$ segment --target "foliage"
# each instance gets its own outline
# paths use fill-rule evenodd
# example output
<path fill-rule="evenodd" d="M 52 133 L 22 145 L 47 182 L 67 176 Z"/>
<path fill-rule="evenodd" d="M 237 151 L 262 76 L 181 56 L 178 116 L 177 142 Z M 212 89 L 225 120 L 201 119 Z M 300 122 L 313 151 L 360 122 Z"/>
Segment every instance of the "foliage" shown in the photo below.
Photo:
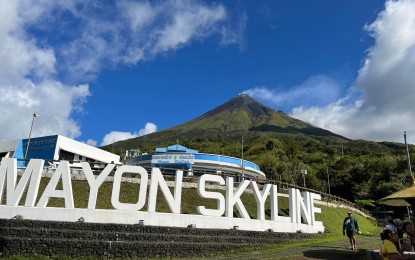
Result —
<path fill-rule="evenodd" d="M 314 127 L 304 122 L 290 117 L 283 113 L 274 111 L 250 98 L 245 95 L 241 95 L 189 122 L 161 131 L 140 137 L 118 142 L 104 148 L 109 151 L 120 154 L 125 154 L 125 150 L 139 148 L 142 152 L 153 153 L 156 147 L 168 146 L 178 142 L 182 145 L 203 153 L 221 154 L 241 158 L 243 153 L 244 159 L 257 163 L 268 178 L 302 186 L 305 178 L 306 187 L 338 196 L 354 202 L 360 200 L 377 200 L 410 185 L 411 181 L 408 176 L 406 153 L 406 148 L 402 143 L 380 142 L 374 142 L 362 140 L 350 140 L 320 128 Z M 410 155 L 413 154 L 414 147 L 410 145 Z M 307 170 L 307 176 L 302 175 L 303 170 Z M 411 162 L 415 162 L 415 157 L 411 155 Z"/>
<path fill-rule="evenodd" d="M 308 173 L 305 177 L 306 187 L 328 193 L 330 183 L 330 193 L 354 202 L 362 200 L 377 200 L 411 185 L 411 181 L 407 172 L 406 148 L 401 144 L 395 144 L 392 150 L 381 143 L 374 145 L 367 141 L 352 141 L 341 144 L 304 141 L 291 137 L 280 139 L 265 137 L 261 137 L 256 139 L 244 140 L 243 149 L 244 159 L 257 163 L 269 179 L 280 181 L 303 186 L 303 176 L 301 170 L 305 169 Z M 242 154 L 242 140 L 218 141 L 200 138 L 183 140 L 182 145 L 206 153 L 221 154 L 234 157 L 241 158 Z M 159 147 L 171 145 L 171 143 L 162 143 L 161 145 L 139 147 L 141 151 L 150 152 Z M 371 209 L 370 205 L 365 204 L 363 207 Z M 415 156 L 410 160 L 415 163 Z M 410 150 L 414 149 L 410 145 Z"/>
<path fill-rule="evenodd" d="M 377 205 L 375 205 L 375 201 L 370 199 L 368 200 L 357 200 L 356 203 L 361 207 L 369 209 L 369 208 L 373 208 Z"/>

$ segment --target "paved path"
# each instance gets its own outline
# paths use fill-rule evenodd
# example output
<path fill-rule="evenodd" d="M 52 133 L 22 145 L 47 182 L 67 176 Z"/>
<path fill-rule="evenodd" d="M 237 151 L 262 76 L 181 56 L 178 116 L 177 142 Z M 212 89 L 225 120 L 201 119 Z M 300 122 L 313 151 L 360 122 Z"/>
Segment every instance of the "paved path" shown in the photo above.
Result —
<path fill-rule="evenodd" d="M 380 245 L 380 238 L 373 236 L 358 236 L 357 239 L 359 250 L 351 250 L 347 236 L 344 240 L 326 243 L 315 243 L 307 245 L 289 247 L 284 249 L 275 248 L 269 249 L 270 248 L 258 249 L 257 251 L 249 252 L 234 253 L 224 256 L 206 257 L 203 259 L 236 259 L 240 260 L 251 259 L 328 259 L 343 260 L 366 259 L 366 249 L 379 249 Z"/>

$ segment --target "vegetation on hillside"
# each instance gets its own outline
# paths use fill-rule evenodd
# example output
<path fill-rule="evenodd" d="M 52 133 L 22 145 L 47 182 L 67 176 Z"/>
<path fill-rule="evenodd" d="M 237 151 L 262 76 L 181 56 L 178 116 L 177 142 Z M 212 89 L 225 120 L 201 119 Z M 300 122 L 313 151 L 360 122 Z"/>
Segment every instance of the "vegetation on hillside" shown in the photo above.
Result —
<path fill-rule="evenodd" d="M 405 145 L 394 143 L 378 143 L 360 140 L 339 143 L 319 141 L 313 138 L 301 137 L 292 135 L 281 139 L 266 137 L 244 140 L 243 149 L 243 158 L 259 165 L 261 169 L 269 179 L 288 183 L 303 186 L 303 177 L 302 170 L 308 170 L 305 177 L 306 187 L 323 192 L 329 193 L 328 183 L 330 183 L 330 193 L 357 203 L 369 210 L 375 208 L 373 202 L 404 188 L 411 184 L 408 175 Z M 242 140 L 226 141 L 218 141 L 199 138 L 189 138 L 191 139 L 180 140 L 180 144 L 203 153 L 221 154 L 241 158 L 242 154 Z M 142 152 L 152 153 L 156 147 L 169 146 L 173 143 L 162 142 L 155 145 L 149 144 L 138 147 Z M 120 150 L 111 151 L 122 154 Z M 410 160 L 415 162 L 415 156 Z"/>
<path fill-rule="evenodd" d="M 305 177 L 306 187 L 341 197 L 360 204 L 369 210 L 375 206 L 374 201 L 410 185 L 407 170 L 406 148 L 403 144 L 395 143 L 380 143 L 362 140 L 350 140 L 331 132 L 311 125 L 265 106 L 246 95 L 239 95 L 220 106 L 190 121 L 174 127 L 147 135 L 118 142 L 102 148 L 121 155 L 128 149 L 139 149 L 143 152 L 153 153 L 156 147 L 163 147 L 172 145 L 178 142 L 182 145 L 203 153 L 221 154 L 241 158 L 243 153 L 243 158 L 259 165 L 262 171 L 266 173 L 268 179 L 280 181 L 303 186 L 303 172 L 308 171 Z M 242 146 L 242 136 L 244 141 Z"/>

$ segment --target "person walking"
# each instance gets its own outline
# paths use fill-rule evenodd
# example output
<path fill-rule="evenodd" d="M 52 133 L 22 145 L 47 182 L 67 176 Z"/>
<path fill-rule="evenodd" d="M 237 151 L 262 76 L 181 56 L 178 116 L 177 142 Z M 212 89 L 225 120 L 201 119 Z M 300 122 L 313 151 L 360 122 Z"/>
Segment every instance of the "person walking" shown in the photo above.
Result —
<path fill-rule="evenodd" d="M 357 220 L 352 216 L 352 212 L 350 211 L 349 210 L 348 215 L 344 220 L 343 225 L 343 235 L 347 234 L 348 237 L 350 241 L 352 251 L 353 249 L 357 249 L 356 240 L 355 236 L 356 232 L 360 234 L 361 234 L 358 224 Z"/>

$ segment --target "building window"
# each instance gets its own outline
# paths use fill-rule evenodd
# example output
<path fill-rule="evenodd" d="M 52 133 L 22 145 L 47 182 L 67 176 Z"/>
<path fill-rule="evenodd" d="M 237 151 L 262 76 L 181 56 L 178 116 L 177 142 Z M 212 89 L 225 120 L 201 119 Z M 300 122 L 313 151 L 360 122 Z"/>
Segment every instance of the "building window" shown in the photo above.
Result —
<path fill-rule="evenodd" d="M 69 152 L 64 150 L 60 150 L 59 155 L 59 160 L 73 161 L 74 159 L 74 153 Z"/>

